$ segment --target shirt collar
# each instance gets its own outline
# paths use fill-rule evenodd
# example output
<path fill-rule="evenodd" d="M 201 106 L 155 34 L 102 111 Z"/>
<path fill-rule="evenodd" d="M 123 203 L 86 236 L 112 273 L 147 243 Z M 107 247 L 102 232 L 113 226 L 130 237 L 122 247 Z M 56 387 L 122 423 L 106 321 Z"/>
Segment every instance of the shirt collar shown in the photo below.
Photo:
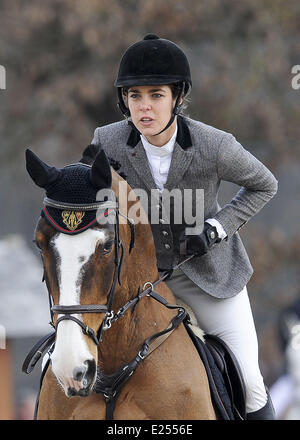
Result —
<path fill-rule="evenodd" d="M 164 145 L 160 147 L 158 147 L 150 143 L 149 142 L 143 135 L 140 135 L 141 140 L 146 151 L 151 153 L 153 155 L 161 157 L 170 155 L 173 152 L 177 135 L 177 133 L 178 129 L 176 124 L 176 128 L 174 133 L 168 142 Z"/>
<path fill-rule="evenodd" d="M 182 116 L 178 116 L 177 119 L 177 129 L 178 127 L 176 142 L 180 145 L 182 149 L 186 150 L 187 149 L 193 145 L 191 137 L 190 131 L 184 117 Z M 136 129 L 132 128 L 129 136 L 127 141 L 127 145 L 133 148 L 137 145 L 140 140 L 140 135 Z"/>

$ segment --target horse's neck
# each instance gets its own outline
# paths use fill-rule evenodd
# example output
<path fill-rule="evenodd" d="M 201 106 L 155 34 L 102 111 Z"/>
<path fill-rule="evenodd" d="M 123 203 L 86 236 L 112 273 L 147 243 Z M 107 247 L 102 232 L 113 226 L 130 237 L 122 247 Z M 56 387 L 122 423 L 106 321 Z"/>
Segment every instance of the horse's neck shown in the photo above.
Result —
<path fill-rule="evenodd" d="M 99 355 L 104 371 L 109 374 L 122 366 L 122 364 L 129 361 L 135 357 L 145 339 L 164 328 L 168 325 L 168 319 L 170 312 L 151 298 L 146 296 L 140 300 L 134 308 L 130 308 L 122 318 L 118 319 L 104 335 L 103 342 L 99 348 Z M 139 289 L 143 290 L 145 282 L 155 282 L 159 277 L 156 264 L 156 260 L 154 244 L 150 226 L 149 224 L 143 225 L 136 225 L 136 239 L 135 248 L 125 261 L 121 276 L 122 285 L 116 288 L 113 308 L 115 312 L 130 300 L 137 296 Z"/>
<path fill-rule="evenodd" d="M 114 372 L 123 364 L 133 359 L 137 354 L 145 340 L 150 336 L 164 329 L 168 326 L 170 319 L 174 314 L 150 297 L 146 296 L 139 301 L 134 309 L 130 308 L 122 318 L 118 319 L 104 335 L 103 340 L 99 347 L 99 357 L 104 372 L 108 374 Z M 144 220 L 135 223 L 135 245 L 131 253 L 127 254 L 131 237 L 130 229 L 127 223 L 120 224 L 120 231 L 123 244 L 126 254 L 122 266 L 121 277 L 122 285 L 116 288 L 113 307 L 114 313 L 130 300 L 137 296 L 139 289 L 143 290 L 146 282 L 154 283 L 159 277 L 154 242 L 151 228 L 144 210 L 137 198 L 133 201 L 132 192 L 127 204 L 120 204 L 120 213 L 130 217 L 130 211 L 132 207 L 139 213 Z M 120 181 L 125 182 L 113 171 L 113 189 L 117 195 L 119 202 L 121 202 L 118 185 Z M 122 188 L 123 195 L 132 191 L 125 181 L 126 189 Z M 164 288 L 164 294 L 170 295 Z"/>

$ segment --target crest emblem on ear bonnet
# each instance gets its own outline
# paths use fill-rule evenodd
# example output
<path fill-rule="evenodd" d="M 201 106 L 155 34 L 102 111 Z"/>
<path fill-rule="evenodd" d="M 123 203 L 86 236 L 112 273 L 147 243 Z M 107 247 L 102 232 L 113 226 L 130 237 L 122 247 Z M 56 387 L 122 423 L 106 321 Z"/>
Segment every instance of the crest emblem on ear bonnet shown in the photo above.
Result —
<path fill-rule="evenodd" d="M 44 162 L 30 150 L 26 149 L 26 167 L 29 174 L 35 184 L 45 189 L 46 196 L 41 214 L 46 220 L 60 232 L 68 234 L 73 234 L 81 232 L 94 225 L 97 220 L 97 210 L 99 206 L 99 202 L 97 196 L 98 191 L 104 189 L 111 189 L 112 183 L 112 177 L 110 165 L 107 157 L 104 151 L 100 150 L 96 156 L 92 166 L 80 162 L 60 168 L 50 166 Z"/>

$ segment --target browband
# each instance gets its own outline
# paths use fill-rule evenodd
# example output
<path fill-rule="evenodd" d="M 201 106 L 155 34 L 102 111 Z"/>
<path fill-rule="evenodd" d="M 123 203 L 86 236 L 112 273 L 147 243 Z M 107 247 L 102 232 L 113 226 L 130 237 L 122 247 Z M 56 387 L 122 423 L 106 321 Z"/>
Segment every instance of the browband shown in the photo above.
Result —
<path fill-rule="evenodd" d="M 99 208 L 104 209 L 113 208 L 117 208 L 118 206 L 117 202 L 112 201 L 98 202 L 83 204 L 72 204 L 64 202 L 59 202 L 54 200 L 47 197 L 45 197 L 43 201 L 43 204 L 50 207 L 63 210 L 67 210 L 86 211 L 98 210 Z"/>

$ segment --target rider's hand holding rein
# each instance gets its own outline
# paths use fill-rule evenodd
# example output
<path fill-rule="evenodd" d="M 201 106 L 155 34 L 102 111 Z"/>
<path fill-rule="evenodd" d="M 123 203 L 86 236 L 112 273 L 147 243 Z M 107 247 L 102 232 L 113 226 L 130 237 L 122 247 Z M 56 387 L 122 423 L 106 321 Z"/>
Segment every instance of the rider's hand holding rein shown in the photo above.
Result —
<path fill-rule="evenodd" d="M 221 240 L 218 235 L 217 228 L 205 221 L 203 230 L 200 234 L 196 235 L 187 235 L 183 232 L 180 238 L 180 251 L 181 255 L 195 255 L 200 256 L 206 254 L 215 244 L 220 242 Z"/>

